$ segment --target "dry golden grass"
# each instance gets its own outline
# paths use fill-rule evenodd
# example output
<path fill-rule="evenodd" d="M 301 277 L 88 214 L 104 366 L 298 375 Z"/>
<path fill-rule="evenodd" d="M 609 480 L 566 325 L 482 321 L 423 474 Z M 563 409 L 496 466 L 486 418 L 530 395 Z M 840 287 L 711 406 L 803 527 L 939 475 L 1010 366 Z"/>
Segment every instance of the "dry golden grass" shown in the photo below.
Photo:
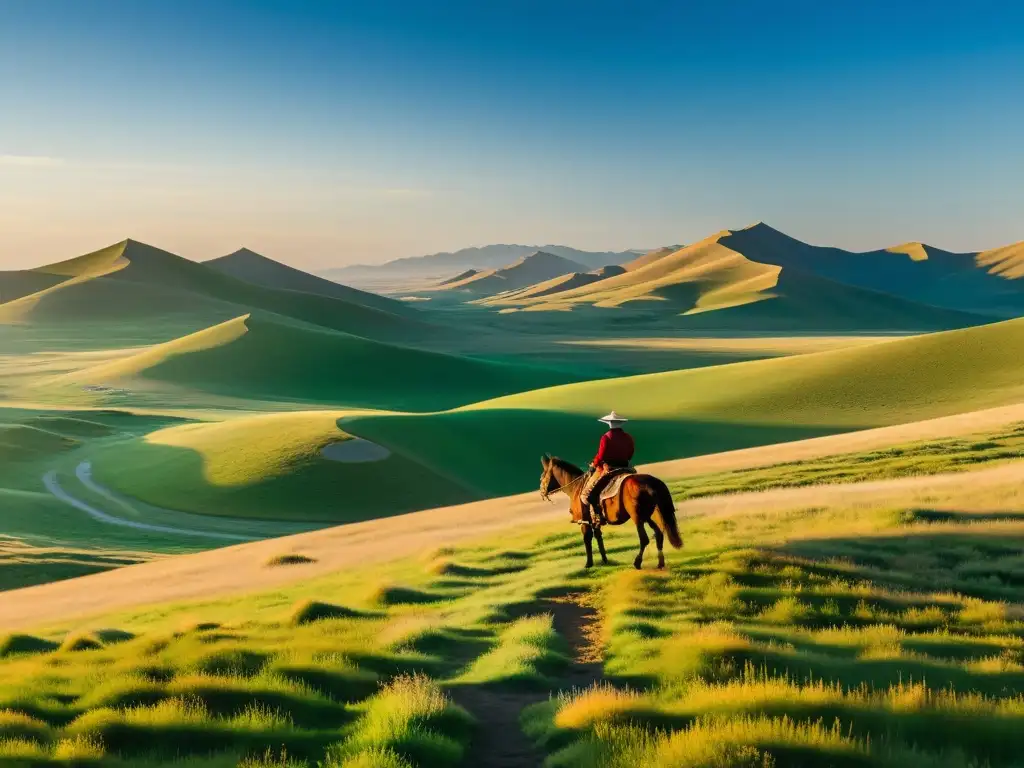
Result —
<path fill-rule="evenodd" d="M 738 338 L 723 337 L 647 338 L 633 338 L 565 341 L 565 345 L 621 349 L 670 350 L 697 352 L 735 353 L 749 353 L 767 356 L 780 356 L 811 353 L 877 343 L 897 337 L 893 336 L 753 336 Z"/>

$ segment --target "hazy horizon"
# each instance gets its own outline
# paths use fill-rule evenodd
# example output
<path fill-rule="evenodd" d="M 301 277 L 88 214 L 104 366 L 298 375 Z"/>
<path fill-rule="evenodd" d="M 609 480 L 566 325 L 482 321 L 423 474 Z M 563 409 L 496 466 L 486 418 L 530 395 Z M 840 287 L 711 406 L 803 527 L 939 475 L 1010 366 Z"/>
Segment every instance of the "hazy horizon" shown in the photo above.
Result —
<path fill-rule="evenodd" d="M 72 257 L 131 237 L 200 261 L 245 247 L 300 268 L 315 270 L 498 243 L 557 244 L 588 250 L 626 250 L 689 241 L 760 220 L 806 242 L 864 251 L 916 240 L 957 252 L 982 250 L 1024 239 L 1019 213 L 1024 207 L 1024 148 L 1016 132 L 1024 111 L 1024 45 L 1019 35 L 1024 9 L 1000 2 L 928 8 L 907 2 L 839 8 L 803 2 L 778 7 L 755 3 L 683 8 L 667 3 L 450 3 L 384 2 L 361 8 L 259 1 L 130 5 L 104 0 L 85 4 L 15 0 L 0 9 L 0 56 L 18 76 L 0 79 L 6 121 L 0 127 L 0 270 L 27 267 Z"/>

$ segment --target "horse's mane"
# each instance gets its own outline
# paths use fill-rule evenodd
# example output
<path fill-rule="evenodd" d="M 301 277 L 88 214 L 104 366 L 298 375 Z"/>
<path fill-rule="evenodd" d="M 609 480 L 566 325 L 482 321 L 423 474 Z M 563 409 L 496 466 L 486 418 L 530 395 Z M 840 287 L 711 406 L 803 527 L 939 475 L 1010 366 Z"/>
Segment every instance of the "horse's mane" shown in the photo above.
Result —
<path fill-rule="evenodd" d="M 584 471 L 579 467 L 568 461 L 552 455 L 549 460 L 552 463 L 564 469 L 573 471 L 581 475 Z"/>

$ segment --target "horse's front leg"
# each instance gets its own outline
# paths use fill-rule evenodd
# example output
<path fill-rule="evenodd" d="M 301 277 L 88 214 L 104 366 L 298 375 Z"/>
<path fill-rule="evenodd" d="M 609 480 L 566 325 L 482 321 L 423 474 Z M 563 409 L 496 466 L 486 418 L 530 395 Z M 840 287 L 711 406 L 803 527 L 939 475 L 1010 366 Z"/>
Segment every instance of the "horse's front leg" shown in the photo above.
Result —
<path fill-rule="evenodd" d="M 603 564 L 608 564 L 609 562 L 606 552 L 603 540 L 603 536 L 601 527 L 598 527 L 594 532 Z"/>
<path fill-rule="evenodd" d="M 586 553 L 586 568 L 591 568 L 593 565 L 592 542 L 594 535 L 593 526 L 584 524 L 581 527 Z"/>

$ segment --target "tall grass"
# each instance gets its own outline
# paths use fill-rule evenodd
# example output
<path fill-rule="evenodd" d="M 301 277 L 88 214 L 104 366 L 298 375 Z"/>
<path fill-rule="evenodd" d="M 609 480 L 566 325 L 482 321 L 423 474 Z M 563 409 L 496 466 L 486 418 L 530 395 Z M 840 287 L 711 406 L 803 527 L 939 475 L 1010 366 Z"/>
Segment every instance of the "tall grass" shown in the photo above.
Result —
<path fill-rule="evenodd" d="M 404 766 L 408 760 L 414 764 L 445 766 L 459 765 L 463 754 L 462 741 L 471 727 L 470 715 L 453 704 L 436 683 L 422 674 L 397 677 L 366 703 L 363 713 L 349 737 L 329 750 L 324 765 L 328 768 L 376 765 L 375 760 L 381 759 L 384 765 Z"/>

